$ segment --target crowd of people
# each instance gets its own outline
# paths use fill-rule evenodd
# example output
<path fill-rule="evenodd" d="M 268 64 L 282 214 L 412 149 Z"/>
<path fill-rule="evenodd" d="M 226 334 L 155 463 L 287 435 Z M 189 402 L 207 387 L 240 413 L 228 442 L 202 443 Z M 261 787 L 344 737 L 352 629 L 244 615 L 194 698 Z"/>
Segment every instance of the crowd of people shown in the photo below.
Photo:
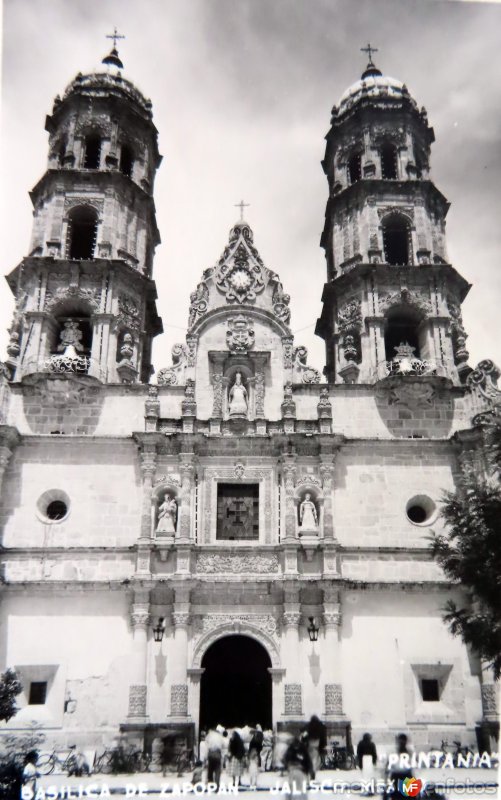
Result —
<path fill-rule="evenodd" d="M 198 758 L 192 779 L 193 783 L 202 782 L 214 783 L 219 788 L 222 772 L 225 771 L 228 777 L 238 785 L 246 774 L 248 786 L 256 788 L 260 771 L 277 770 L 283 775 L 286 771 L 289 781 L 294 780 L 298 785 L 309 778 L 314 779 L 320 765 L 321 754 L 327 743 L 327 733 L 325 725 L 316 716 L 312 716 L 308 724 L 298 737 L 286 732 L 278 732 L 275 736 L 271 730 L 264 730 L 258 723 L 252 729 L 248 726 L 227 730 L 221 725 L 214 726 L 207 731 L 201 732 Z"/>
<path fill-rule="evenodd" d="M 214 783 L 219 790 L 222 771 L 237 785 L 242 781 L 242 776 L 246 775 L 246 785 L 256 789 L 260 770 L 279 770 L 281 776 L 285 775 L 293 796 L 298 800 L 305 797 L 310 780 L 315 780 L 322 763 L 322 756 L 327 746 L 327 728 L 317 716 L 312 716 L 308 724 L 300 734 L 295 736 L 285 732 L 279 732 L 274 736 L 271 730 L 262 730 L 261 726 L 238 728 L 229 731 L 220 725 L 201 732 L 199 755 L 192 779 L 193 783 Z M 370 733 L 365 733 L 357 745 L 356 762 L 362 773 L 362 782 L 368 787 L 376 778 L 376 768 L 378 761 L 377 749 Z M 393 797 L 402 797 L 398 789 L 399 782 L 412 776 L 411 770 L 395 767 L 385 775 L 395 786 Z M 402 733 L 396 737 L 396 753 L 411 755 L 412 751 L 407 735 Z"/>

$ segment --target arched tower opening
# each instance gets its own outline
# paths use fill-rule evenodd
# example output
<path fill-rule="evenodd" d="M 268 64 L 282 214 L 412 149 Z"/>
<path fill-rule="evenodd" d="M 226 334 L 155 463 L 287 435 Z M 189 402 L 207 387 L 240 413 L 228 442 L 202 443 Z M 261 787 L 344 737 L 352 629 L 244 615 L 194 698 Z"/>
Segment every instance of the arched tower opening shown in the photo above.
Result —
<path fill-rule="evenodd" d="M 399 214 L 390 214 L 383 221 L 382 226 L 384 253 L 386 263 L 393 265 L 406 265 L 411 263 L 411 234 L 410 225 L 407 219 Z"/>
<path fill-rule="evenodd" d="M 86 136 L 84 141 L 83 160 L 83 168 L 88 169 L 100 169 L 102 139 L 100 135 L 96 133 L 91 133 Z"/>
<path fill-rule="evenodd" d="M 119 168 L 122 173 L 131 179 L 132 177 L 134 162 L 134 154 L 132 148 L 126 144 L 122 144 L 120 154 Z"/>
<path fill-rule="evenodd" d="M 72 210 L 69 215 L 67 237 L 67 257 L 70 259 L 93 259 L 97 237 L 98 217 L 96 209 L 85 206 L 79 206 Z"/>
<path fill-rule="evenodd" d="M 406 344 L 414 349 L 414 357 L 418 358 L 422 358 L 423 343 L 420 331 L 422 318 L 419 312 L 411 307 L 405 308 L 399 306 L 390 310 L 386 319 L 384 340 L 385 342 L 385 356 L 387 361 L 392 361 L 397 355 L 397 348 L 402 344 Z"/>
<path fill-rule="evenodd" d="M 226 727 L 245 726 L 255 726 L 258 722 L 264 728 L 272 728 L 272 687 L 269 669 L 272 665 L 270 657 L 263 645 L 249 636 L 236 634 L 222 637 L 212 644 L 205 653 L 202 660 L 203 675 L 201 681 L 200 720 L 200 730 L 220 724 Z"/>
<path fill-rule="evenodd" d="M 91 314 L 84 304 L 77 302 L 60 306 L 54 314 L 55 325 L 50 340 L 50 355 L 64 355 L 89 357 L 92 349 L 93 329 Z"/>
<path fill-rule="evenodd" d="M 398 155 L 396 146 L 390 142 L 384 142 L 380 148 L 381 170 L 381 175 L 384 180 L 394 180 L 398 179 Z"/>
<path fill-rule="evenodd" d="M 362 176 L 362 157 L 360 152 L 351 155 L 348 161 L 348 179 L 350 184 L 353 184 L 361 180 Z"/>

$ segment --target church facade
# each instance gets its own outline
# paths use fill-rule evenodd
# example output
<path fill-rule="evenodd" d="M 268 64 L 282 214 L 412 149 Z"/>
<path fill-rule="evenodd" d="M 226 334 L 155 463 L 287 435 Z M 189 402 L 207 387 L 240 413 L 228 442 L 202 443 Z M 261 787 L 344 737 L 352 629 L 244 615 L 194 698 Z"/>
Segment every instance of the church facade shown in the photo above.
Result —
<path fill-rule="evenodd" d="M 323 164 L 329 190 L 322 241 L 328 269 L 317 332 L 326 342 L 325 374 L 308 364 L 307 351 L 291 334 L 289 298 L 279 276 L 262 263 L 251 227 L 242 219 L 234 225 L 218 262 L 203 273 L 191 296 L 186 340 L 173 348 L 172 365 L 153 374 L 150 345 L 163 328 L 156 311 L 152 256 L 159 240 L 153 196 L 155 173 L 161 161 L 150 102 L 117 70 L 75 77 L 45 122 L 49 137 L 48 169 L 31 192 L 35 215 L 29 255 L 6 277 L 17 302 L 0 379 L 1 572 L 0 599 L 0 668 L 15 667 L 24 685 L 19 711 L 4 730 L 23 730 L 36 721 L 56 743 L 107 744 L 119 730 L 147 743 L 170 729 L 193 738 L 207 724 L 253 725 L 296 730 L 314 713 L 325 721 L 333 738 L 349 743 L 367 730 L 389 748 L 396 733 L 409 732 L 417 748 L 438 746 L 443 738 L 472 744 L 496 728 L 495 690 L 488 671 L 443 624 L 442 610 L 448 598 L 461 598 L 460 587 L 450 585 L 430 556 L 426 535 L 442 526 L 438 513 L 442 491 L 455 489 L 462 462 L 479 458 L 481 416 L 499 399 L 496 367 L 488 360 L 469 368 L 460 308 L 470 286 L 447 260 L 445 225 L 448 204 L 430 176 L 431 127 L 404 84 L 385 76 L 371 63 L 334 108 Z"/>

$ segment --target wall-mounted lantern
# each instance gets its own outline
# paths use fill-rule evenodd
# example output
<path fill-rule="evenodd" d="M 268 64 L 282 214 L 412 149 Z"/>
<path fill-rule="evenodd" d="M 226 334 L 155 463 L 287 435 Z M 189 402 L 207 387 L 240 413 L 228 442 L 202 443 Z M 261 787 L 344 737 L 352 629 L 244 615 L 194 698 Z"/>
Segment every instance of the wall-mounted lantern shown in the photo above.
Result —
<path fill-rule="evenodd" d="M 310 642 L 316 642 L 318 639 L 319 627 L 315 624 L 315 620 L 313 616 L 308 618 L 309 622 L 307 629 L 309 636 Z"/>
<path fill-rule="evenodd" d="M 159 617 L 157 625 L 153 629 L 154 641 L 159 643 L 162 642 L 165 630 L 165 617 Z"/>

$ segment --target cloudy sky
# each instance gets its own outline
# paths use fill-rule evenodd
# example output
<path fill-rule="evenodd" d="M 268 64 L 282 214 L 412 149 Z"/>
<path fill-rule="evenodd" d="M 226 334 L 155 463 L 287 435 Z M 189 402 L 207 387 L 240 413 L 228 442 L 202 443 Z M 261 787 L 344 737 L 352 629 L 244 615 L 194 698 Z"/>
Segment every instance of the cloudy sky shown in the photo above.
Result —
<path fill-rule="evenodd" d="M 463 307 L 472 365 L 489 356 L 501 364 L 499 325 L 501 293 L 501 120 L 500 3 L 426 0 L 4 0 L 3 31 L 2 177 L 4 190 L 2 272 L 7 273 L 28 253 L 32 216 L 28 192 L 45 170 L 47 145 L 44 121 L 54 99 L 77 73 L 95 70 L 111 45 L 104 37 L 116 26 L 127 37 L 119 49 L 125 64 L 124 75 L 152 100 L 163 160 L 157 178 L 155 194 L 162 245 L 156 250 L 155 273 L 165 334 L 157 339 L 154 354 L 156 369 L 169 364 L 171 345 L 184 338 L 190 295 L 204 270 L 218 259 L 238 212 L 234 205 L 242 198 L 251 205 L 245 212 L 264 262 L 281 276 L 286 291 L 291 294 L 292 322 L 297 344 L 303 343 L 310 349 L 310 362 L 321 368 L 324 362 L 323 342 L 313 335 L 326 269 L 319 243 L 328 187 L 320 165 L 332 107 L 347 86 L 358 79 L 366 61 L 359 49 L 369 41 L 379 49 L 375 60 L 384 73 L 404 81 L 420 106 L 425 104 L 437 138 L 432 150 L 433 179 L 452 204 L 448 219 L 449 259 L 474 286 Z M 13 303 L 7 284 L 0 283 L 0 354 L 5 354 L 6 334 Z"/>

